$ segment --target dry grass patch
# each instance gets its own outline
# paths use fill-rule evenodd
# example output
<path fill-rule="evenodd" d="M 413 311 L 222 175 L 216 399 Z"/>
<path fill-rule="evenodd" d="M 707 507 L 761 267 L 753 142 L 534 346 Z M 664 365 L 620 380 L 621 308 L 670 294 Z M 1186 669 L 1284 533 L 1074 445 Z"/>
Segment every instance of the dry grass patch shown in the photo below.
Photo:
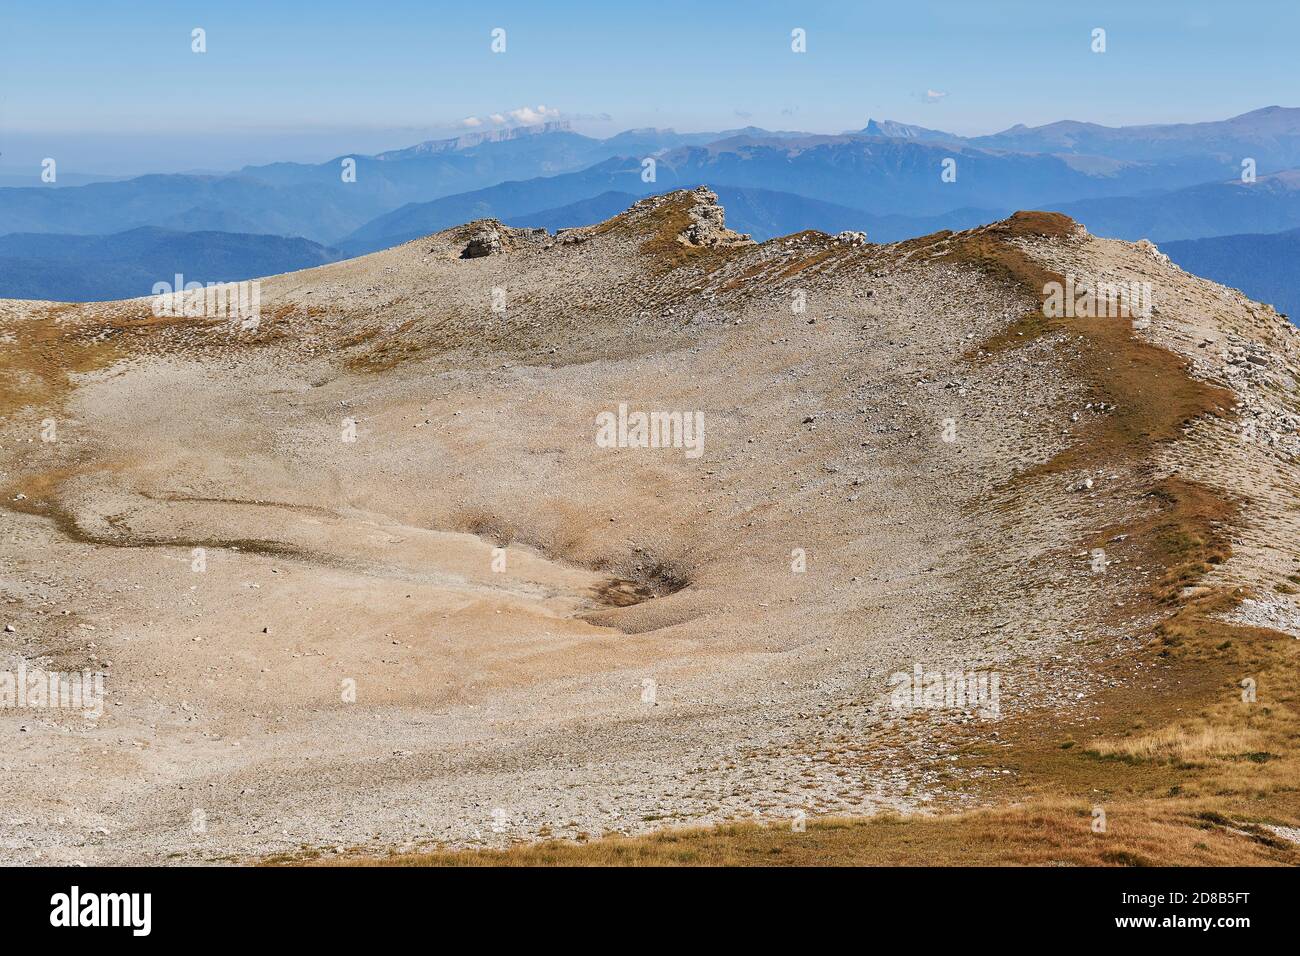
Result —
<path fill-rule="evenodd" d="M 870 818 L 810 821 L 805 832 L 793 832 L 789 824 L 734 824 L 711 828 L 669 830 L 642 837 L 615 837 L 589 842 L 550 841 L 501 850 L 431 852 L 345 860 L 347 864 L 370 866 L 743 866 L 1123 866 L 1159 864 L 1215 866 L 1285 864 L 1297 862 L 1295 851 L 1285 842 L 1193 812 L 1168 816 L 1161 807 L 1138 803 L 1108 807 L 1105 832 L 1095 832 L 1092 804 L 1074 801 L 1049 802 L 948 816 L 878 816 Z M 316 862 L 301 858 L 278 858 L 277 863 Z"/>
<path fill-rule="evenodd" d="M 1259 751 L 1263 738 L 1259 731 L 1219 726 L 1202 726 L 1193 728 L 1175 725 L 1131 737 L 1114 739 L 1098 739 L 1089 745 L 1088 750 L 1100 756 L 1114 756 L 1145 760 L 1174 760 L 1184 762 L 1192 762 L 1211 757 L 1234 757 L 1247 758 Z"/>

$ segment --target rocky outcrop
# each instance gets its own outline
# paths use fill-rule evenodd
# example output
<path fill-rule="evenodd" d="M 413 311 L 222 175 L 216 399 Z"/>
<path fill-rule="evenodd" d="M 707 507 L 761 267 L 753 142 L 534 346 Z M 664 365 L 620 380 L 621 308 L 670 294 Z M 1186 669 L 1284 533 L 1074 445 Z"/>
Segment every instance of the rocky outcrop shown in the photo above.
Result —
<path fill-rule="evenodd" d="M 1155 244 L 1148 239 L 1143 238 L 1137 241 L 1135 245 L 1139 251 L 1157 262 L 1167 265 L 1172 264 L 1169 256 L 1161 252 Z"/>
<path fill-rule="evenodd" d="M 497 255 L 513 251 L 528 244 L 541 244 L 550 237 L 545 229 L 507 227 L 494 218 L 471 223 L 452 233 L 455 240 L 463 244 L 459 256 L 463 259 L 471 259 Z"/>
<path fill-rule="evenodd" d="M 472 236 L 466 244 L 461 254 L 461 258 L 477 258 L 500 254 L 503 250 L 500 232 L 496 229 L 491 227 L 485 227 Z"/>
<path fill-rule="evenodd" d="M 699 247 L 714 247 L 753 244 L 749 235 L 735 232 L 725 226 L 725 211 L 719 202 L 717 194 L 702 185 L 691 192 L 693 203 L 688 213 L 691 221 L 678 238 L 687 245 Z"/>

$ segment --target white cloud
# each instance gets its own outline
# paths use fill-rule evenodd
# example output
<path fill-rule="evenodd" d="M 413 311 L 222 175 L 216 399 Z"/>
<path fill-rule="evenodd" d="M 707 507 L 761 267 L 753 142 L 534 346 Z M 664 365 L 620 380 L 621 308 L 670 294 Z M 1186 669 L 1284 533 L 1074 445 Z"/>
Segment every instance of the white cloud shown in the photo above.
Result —
<path fill-rule="evenodd" d="M 948 95 L 947 92 L 942 91 L 938 91 L 931 89 L 927 89 L 925 96 L 926 100 L 932 103 L 937 102 Z"/>
<path fill-rule="evenodd" d="M 521 125 L 535 125 L 560 118 L 561 110 L 548 108 L 544 105 L 540 105 L 535 108 L 525 106 L 508 112 L 508 117 L 515 123 Z"/>
<path fill-rule="evenodd" d="M 525 106 L 514 109 L 486 114 L 482 116 L 471 116 L 459 121 L 455 125 L 462 128 L 476 128 L 489 125 L 499 127 L 533 126 L 561 119 L 565 115 L 561 110 L 543 105 Z M 608 115 L 602 115 L 602 119 L 609 120 Z"/>

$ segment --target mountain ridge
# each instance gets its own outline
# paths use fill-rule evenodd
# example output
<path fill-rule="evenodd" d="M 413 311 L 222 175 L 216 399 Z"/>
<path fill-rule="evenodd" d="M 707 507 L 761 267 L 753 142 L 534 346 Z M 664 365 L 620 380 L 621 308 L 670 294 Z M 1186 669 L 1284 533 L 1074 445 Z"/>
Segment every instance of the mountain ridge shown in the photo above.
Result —
<path fill-rule="evenodd" d="M 261 279 L 260 322 L 226 314 L 153 316 L 149 298 L 78 305 L 0 300 L 1 500 L 14 533 L 0 536 L 11 592 L 2 647 L 15 656 L 43 646 L 68 669 L 112 660 L 111 725 L 95 747 L 63 722 L 11 714 L 19 756 L 59 767 L 61 792 L 99 794 L 96 863 L 304 859 L 432 846 L 598 854 L 610 824 L 673 855 L 702 842 L 679 828 L 761 816 L 769 837 L 732 825 L 707 832 L 707 859 L 765 858 L 836 848 L 836 862 L 915 860 L 919 851 L 956 863 L 1297 862 L 1294 843 L 1235 832 L 1261 818 L 1294 825 L 1300 715 L 1293 708 L 1243 709 L 1238 681 L 1257 673 L 1260 689 L 1296 686 L 1292 547 L 1300 423 L 1290 393 L 1300 374 L 1298 335 L 1267 307 L 1178 269 L 1150 246 L 1094 237 L 1059 213 L 1024 211 L 985 226 L 887 245 L 806 232 L 758 244 L 734 235 L 712 192 L 700 189 L 645 197 L 611 219 L 556 237 L 480 219 L 370 256 Z M 1066 275 L 1154 287 L 1150 321 L 1046 313 L 1047 286 Z M 924 707 L 896 681 L 929 674 L 960 674 L 964 705 Z M 54 816 L 26 827 L 15 862 L 46 862 L 69 844 Z M 0 791 L 15 806 L 51 798 L 44 774 L 1 774 Z M 197 790 L 215 825 L 197 849 L 189 821 Z M 141 774 L 138 749 L 110 743 L 137 726 L 158 774 Z M 1089 830 L 1100 790 L 1115 833 Z M 508 804 L 509 834 L 492 834 L 495 805 Z M 836 821 L 790 832 L 810 810 Z M 241 745 L 195 748 L 196 719 L 211 740 Z M 303 774 L 304 746 L 327 774 Z M 437 818 L 412 820 L 415 798 Z"/>

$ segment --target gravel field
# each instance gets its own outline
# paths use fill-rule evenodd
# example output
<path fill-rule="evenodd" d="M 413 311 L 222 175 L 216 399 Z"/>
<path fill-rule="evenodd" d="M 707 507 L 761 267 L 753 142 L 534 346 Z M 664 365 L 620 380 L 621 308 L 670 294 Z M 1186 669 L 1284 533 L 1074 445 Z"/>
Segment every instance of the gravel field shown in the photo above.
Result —
<path fill-rule="evenodd" d="M 1082 542 L 1097 529 L 1139 511 L 1154 480 L 1180 474 L 1244 498 L 1233 554 L 1210 582 L 1271 590 L 1234 612 L 1296 634 L 1300 608 L 1270 583 L 1297 571 L 1295 333 L 1272 309 L 1176 269 L 1153 246 L 1073 236 L 1011 240 L 1046 268 L 1096 281 L 1151 282 L 1156 307 L 1140 336 L 1187 359 L 1196 378 L 1231 389 L 1241 408 L 1194 422 L 1149 460 L 1094 463 L 1069 474 L 1038 470 L 1106 416 L 1077 370 L 1079 344 L 1059 333 L 989 356 L 977 348 L 1033 306 L 1022 291 L 917 241 L 886 246 L 808 233 L 756 245 L 726 230 L 712 194 L 702 190 L 645 200 L 610 222 L 553 236 L 478 222 L 355 260 L 261 280 L 261 318 L 154 319 L 147 300 L 77 306 L 1 301 L 0 480 L 7 509 L 0 544 L 0 671 L 104 672 L 103 712 L 0 708 L 0 850 L 9 863 L 228 862 L 296 852 L 486 846 L 722 821 L 967 807 L 980 801 L 980 781 L 952 768 L 955 731 L 995 740 L 1001 719 L 1024 712 L 1083 713 L 1146 622 L 1124 611 L 1147 574 L 1124 539 L 1108 544 L 1103 568 Z M 898 708 L 893 677 L 920 669 L 997 677 L 997 697 L 980 707 Z M 703 423 L 695 445 L 608 448 L 599 427 L 624 408 Z M 77 339 L 76 352 L 50 343 L 51 331 Z"/>

